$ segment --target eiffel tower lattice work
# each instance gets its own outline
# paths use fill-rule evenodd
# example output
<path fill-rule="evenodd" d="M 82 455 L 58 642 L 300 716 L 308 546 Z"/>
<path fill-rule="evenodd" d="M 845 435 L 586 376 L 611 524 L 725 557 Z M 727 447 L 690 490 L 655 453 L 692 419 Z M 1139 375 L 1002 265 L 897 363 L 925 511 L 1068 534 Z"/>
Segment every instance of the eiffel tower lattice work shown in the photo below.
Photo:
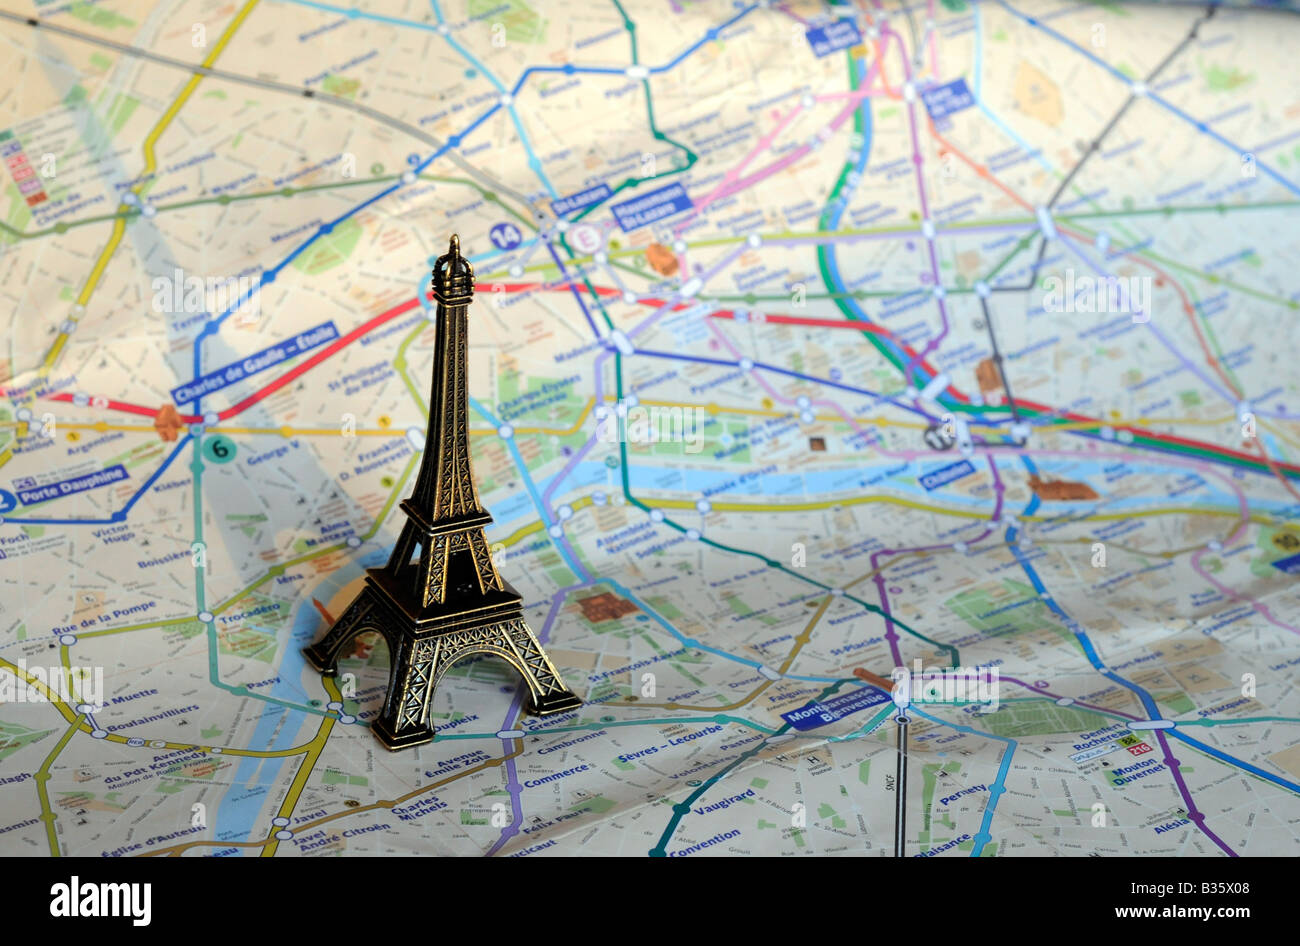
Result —
<path fill-rule="evenodd" d="M 523 617 L 521 595 L 497 573 L 483 530 L 493 520 L 479 500 L 472 474 L 468 439 L 467 312 L 475 288 L 472 265 L 460 255 L 458 236 L 452 236 L 448 253 L 436 260 L 431 287 L 437 304 L 437 333 L 428 431 L 423 459 L 412 495 L 400 504 L 408 519 L 385 567 L 368 569 L 364 588 L 321 640 L 303 651 L 317 670 L 330 675 L 337 673 L 337 661 L 346 644 L 359 633 L 375 630 L 384 636 L 390 649 L 390 678 L 382 713 L 371 730 L 390 751 L 421 744 L 435 738 L 430 713 L 438 680 L 450 665 L 473 654 L 501 656 L 520 673 L 529 690 L 528 712 L 543 716 L 576 708 L 583 702 L 568 689 Z"/>

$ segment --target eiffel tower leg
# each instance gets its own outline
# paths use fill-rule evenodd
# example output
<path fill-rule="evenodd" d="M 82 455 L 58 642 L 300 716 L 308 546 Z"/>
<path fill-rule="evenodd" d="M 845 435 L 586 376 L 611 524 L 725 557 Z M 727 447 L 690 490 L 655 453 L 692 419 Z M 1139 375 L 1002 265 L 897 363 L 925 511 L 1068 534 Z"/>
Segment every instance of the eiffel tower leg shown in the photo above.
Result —
<path fill-rule="evenodd" d="M 375 597 L 376 593 L 368 585 L 350 605 L 319 642 L 304 649 L 304 653 L 314 668 L 323 674 L 332 675 L 337 674 L 337 661 L 345 645 L 360 632 L 367 630 L 377 630 L 389 637 L 378 621 L 385 612 L 379 610 Z"/>
<path fill-rule="evenodd" d="M 522 618 L 518 618 L 497 625 L 508 646 L 518 657 L 517 665 L 530 689 L 530 702 L 526 709 L 530 714 L 542 716 L 568 711 L 583 706 L 583 701 L 566 686 L 530 628 Z"/>
<path fill-rule="evenodd" d="M 435 670 L 441 645 L 435 640 L 417 640 L 408 633 L 403 633 L 392 657 L 388 690 L 382 714 L 372 726 L 372 732 L 387 749 L 396 750 L 422 744 L 433 740 L 435 733 L 429 718 L 434 692 Z"/>

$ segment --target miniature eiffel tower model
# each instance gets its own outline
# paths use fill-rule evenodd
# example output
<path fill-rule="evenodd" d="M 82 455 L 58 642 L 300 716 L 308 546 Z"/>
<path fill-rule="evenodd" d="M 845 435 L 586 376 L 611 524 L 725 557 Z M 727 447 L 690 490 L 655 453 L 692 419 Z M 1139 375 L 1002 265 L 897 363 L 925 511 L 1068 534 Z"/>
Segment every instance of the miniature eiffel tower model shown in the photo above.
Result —
<path fill-rule="evenodd" d="M 498 574 L 483 532 L 491 517 L 479 501 L 471 469 L 468 438 L 467 313 L 475 285 L 472 265 L 460 255 L 458 236 L 451 236 L 449 252 L 436 261 L 432 283 L 438 321 L 428 432 L 424 455 L 413 493 L 400 504 L 408 519 L 385 567 L 367 569 L 366 585 L 321 641 L 303 651 L 318 671 L 333 676 L 344 646 L 359 633 L 378 630 L 388 642 L 391 663 L 389 684 L 382 713 L 371 729 L 390 751 L 421 744 L 435 738 L 430 714 L 438 678 L 454 663 L 475 653 L 501 656 L 519 672 L 531 693 L 527 711 L 542 716 L 574 709 L 583 702 L 567 688 L 522 615 L 521 595 Z"/>

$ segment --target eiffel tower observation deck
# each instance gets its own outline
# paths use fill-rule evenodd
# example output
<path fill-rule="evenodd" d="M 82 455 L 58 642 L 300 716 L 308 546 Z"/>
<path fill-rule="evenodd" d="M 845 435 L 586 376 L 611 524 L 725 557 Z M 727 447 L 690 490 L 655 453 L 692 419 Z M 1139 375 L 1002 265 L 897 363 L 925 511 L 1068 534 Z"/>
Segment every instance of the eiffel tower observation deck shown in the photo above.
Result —
<path fill-rule="evenodd" d="M 424 454 L 412 494 L 399 505 L 407 518 L 386 565 L 367 570 L 366 586 L 320 642 L 304 650 L 308 658 L 322 673 L 334 674 L 344 646 L 359 633 L 378 630 L 388 642 L 391 660 L 389 687 L 381 715 L 371 729 L 389 749 L 405 748 L 434 739 L 430 713 L 438 679 L 453 662 L 478 653 L 501 656 L 520 673 L 531 694 L 527 710 L 541 716 L 576 708 L 582 701 L 566 687 L 522 615 L 522 596 L 496 571 L 483 530 L 493 520 L 478 497 L 471 466 L 468 431 L 467 338 L 469 309 L 475 286 L 472 264 L 461 255 L 458 236 L 452 235 L 448 252 L 436 260 L 431 288 L 437 305 L 437 330 L 429 420 Z"/>

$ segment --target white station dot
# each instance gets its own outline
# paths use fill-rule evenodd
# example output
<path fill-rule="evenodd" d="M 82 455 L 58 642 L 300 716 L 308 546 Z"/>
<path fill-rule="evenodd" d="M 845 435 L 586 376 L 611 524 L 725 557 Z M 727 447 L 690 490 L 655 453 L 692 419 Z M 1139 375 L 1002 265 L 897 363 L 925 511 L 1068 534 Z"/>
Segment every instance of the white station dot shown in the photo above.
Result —
<path fill-rule="evenodd" d="M 1107 426 L 1102 426 L 1098 431 L 1101 438 L 1108 441 L 1116 439 L 1116 433 L 1113 427 Z"/>
<path fill-rule="evenodd" d="M 705 499 L 701 499 L 696 502 L 696 508 L 702 513 L 708 513 L 712 508 L 709 500 Z"/>
<path fill-rule="evenodd" d="M 293 832 L 287 829 L 278 831 L 275 833 L 275 837 L 279 840 L 290 840 L 293 836 Z"/>
<path fill-rule="evenodd" d="M 843 588 L 835 587 L 830 589 L 830 594 L 833 596 L 842 596 L 846 593 Z"/>
<path fill-rule="evenodd" d="M 28 408 L 24 407 L 18 409 L 15 415 L 17 420 L 21 422 L 27 422 L 31 420 L 32 416 L 32 411 Z"/>
<path fill-rule="evenodd" d="M 742 358 L 739 363 L 739 366 L 742 371 L 747 372 L 753 370 L 754 366 L 754 362 L 748 358 Z"/>
<path fill-rule="evenodd" d="M 89 396 L 84 393 L 76 393 L 73 398 L 73 402 L 76 406 L 81 407 L 89 406 Z"/>
<path fill-rule="evenodd" d="M 557 515 L 562 520 L 566 520 L 572 517 L 574 513 L 572 507 L 566 504 L 561 506 L 557 509 Z"/>
<path fill-rule="evenodd" d="M 800 420 L 804 425 L 812 424 L 815 420 L 815 415 L 810 411 L 803 411 L 800 415 Z"/>
<path fill-rule="evenodd" d="M 272 824 L 278 827 L 284 827 L 290 825 L 290 821 L 288 818 L 280 816 L 272 819 Z"/>
<path fill-rule="evenodd" d="M 1057 704 L 1063 706 L 1067 706 L 1072 704 L 1075 702 L 1073 698 L 1063 697 L 1057 700 Z"/>
<path fill-rule="evenodd" d="M 655 522 L 659 522 L 663 521 L 665 517 L 663 512 L 658 509 L 652 509 L 649 514 L 650 518 Z"/>
<path fill-rule="evenodd" d="M 500 102 L 501 106 L 506 107 L 510 107 L 512 104 L 512 96 L 508 94 L 503 94 L 500 98 Z"/>
<path fill-rule="evenodd" d="M 102 729 L 94 729 L 90 734 L 93 738 L 98 739 L 102 739 L 107 738 L 108 732 Z"/>
<path fill-rule="evenodd" d="M 211 623 L 214 619 L 213 613 L 209 611 L 202 611 L 196 616 L 201 623 Z"/>
<path fill-rule="evenodd" d="M 1208 544 L 1208 548 L 1213 551 L 1217 552 L 1222 550 L 1223 546 L 1222 542 L 1216 539 L 1212 540 Z"/>
<path fill-rule="evenodd" d="M 687 249 L 687 244 L 682 239 L 678 239 L 673 242 L 672 247 L 675 252 L 679 253 L 684 253 Z"/>
<path fill-rule="evenodd" d="M 563 233 L 569 229 L 569 221 L 561 219 L 556 221 L 555 228 L 558 232 Z"/>
<path fill-rule="evenodd" d="M 346 725 L 354 723 L 356 720 L 355 716 L 347 714 L 341 714 L 339 717 L 339 722 Z"/>
<path fill-rule="evenodd" d="M 342 702 L 338 701 L 331 701 L 326 704 L 326 709 L 332 711 L 342 710 L 343 706 Z"/>
<path fill-rule="evenodd" d="M 696 528 L 690 528 L 685 533 L 687 537 L 692 540 L 697 540 L 701 537 L 701 533 Z"/>
<path fill-rule="evenodd" d="M 762 242 L 762 237 L 756 233 L 751 233 L 746 240 L 747 245 L 751 248 L 758 248 Z"/>
<path fill-rule="evenodd" d="M 988 298 L 991 294 L 990 288 L 986 282 L 982 281 L 977 281 L 974 286 L 974 290 L 977 295 L 982 298 Z"/>
<path fill-rule="evenodd" d="M 809 397 L 805 395 L 801 395 L 796 398 L 796 404 L 801 408 L 808 408 L 811 404 Z"/>
<path fill-rule="evenodd" d="M 522 265 L 516 264 L 509 267 L 508 273 L 513 278 L 517 278 L 522 277 L 524 273 L 524 269 Z"/>
<path fill-rule="evenodd" d="M 222 747 L 210 747 L 208 751 L 212 754 L 220 754 L 224 751 Z"/>
<path fill-rule="evenodd" d="M 560 525 L 556 524 L 549 527 L 548 532 L 553 538 L 562 538 L 564 534 L 563 528 Z"/>
<path fill-rule="evenodd" d="M 597 505 L 604 505 L 607 503 L 608 499 L 607 495 L 602 491 L 597 491 L 592 494 L 592 502 Z"/>
<path fill-rule="evenodd" d="M 345 544 L 349 547 L 354 549 L 360 547 L 361 543 L 361 539 L 356 536 L 349 536 L 347 539 Z"/>
<path fill-rule="evenodd" d="M 502 424 L 498 429 L 499 436 L 504 439 L 510 439 L 513 435 L 513 427 L 509 423 L 505 424 Z"/>
<path fill-rule="evenodd" d="M 76 636 L 71 634 L 62 634 L 59 639 L 61 644 L 68 646 L 75 644 L 77 640 Z"/>
<path fill-rule="evenodd" d="M 805 93 L 801 98 L 800 102 L 802 107 L 806 109 L 811 108 L 815 105 L 815 98 L 811 94 Z"/>
<path fill-rule="evenodd" d="M 1145 83 L 1140 81 L 1132 83 L 1132 91 L 1135 96 L 1144 96 L 1147 92 L 1147 87 Z"/>
<path fill-rule="evenodd" d="M 608 261 L 608 254 L 603 251 L 598 251 L 593 255 L 594 262 L 600 265 L 605 265 Z"/>
<path fill-rule="evenodd" d="M 141 213 L 146 217 L 151 218 L 155 216 L 157 212 L 156 208 L 150 204 L 143 206 Z"/>
<path fill-rule="evenodd" d="M 88 715 L 95 712 L 95 707 L 89 704 L 83 703 L 77 706 L 77 712 L 79 713 Z"/>
<path fill-rule="evenodd" d="M 967 550 L 968 547 L 966 543 L 960 541 L 953 544 L 953 549 L 958 552 L 964 554 Z"/>
<path fill-rule="evenodd" d="M 1134 440 L 1134 434 L 1130 431 L 1126 429 L 1120 429 L 1116 434 L 1116 438 L 1120 443 L 1131 444 Z"/>
<path fill-rule="evenodd" d="M 941 299 L 945 297 L 946 291 L 943 286 L 937 285 L 932 288 L 932 295 L 937 299 Z"/>
<path fill-rule="evenodd" d="M 205 413 L 203 416 L 204 423 L 209 426 L 217 424 L 220 420 L 219 413 L 210 411 Z"/>
<path fill-rule="evenodd" d="M 401 179 L 402 183 L 408 185 L 412 184 L 416 181 L 416 176 L 414 172 L 410 170 L 408 170 L 402 174 Z"/>

